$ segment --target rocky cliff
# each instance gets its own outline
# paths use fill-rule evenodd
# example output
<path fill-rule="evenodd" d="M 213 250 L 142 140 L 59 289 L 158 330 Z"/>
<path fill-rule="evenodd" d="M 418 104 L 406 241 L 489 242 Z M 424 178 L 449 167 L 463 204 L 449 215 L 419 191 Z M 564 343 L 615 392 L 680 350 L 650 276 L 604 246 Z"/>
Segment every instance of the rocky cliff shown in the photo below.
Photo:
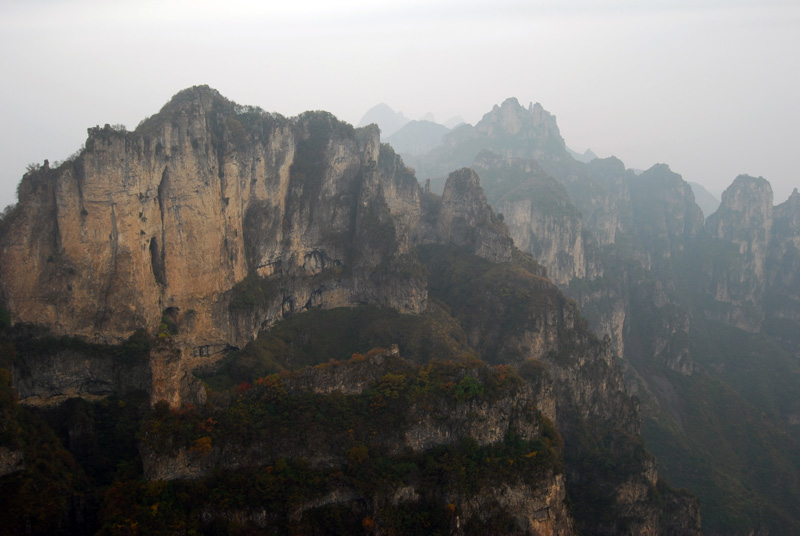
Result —
<path fill-rule="evenodd" d="M 790 197 L 783 203 L 773 208 L 773 219 L 769 247 L 769 255 L 766 282 L 766 292 L 765 307 L 770 318 L 779 318 L 792 321 L 796 324 L 800 322 L 800 192 L 795 188 Z"/>
<path fill-rule="evenodd" d="M 450 174 L 446 182 L 440 205 L 436 214 L 435 243 L 445 243 L 467 248 L 478 256 L 493 262 L 511 262 L 514 246 L 508 230 L 489 205 L 484 194 L 479 177 L 475 172 L 467 167 Z"/>
<path fill-rule="evenodd" d="M 641 243 L 636 254 L 638 261 L 647 269 L 658 271 L 672 271 L 674 265 L 682 262 L 687 253 L 687 249 L 692 240 L 700 236 L 703 231 L 704 218 L 702 212 L 695 202 L 691 187 L 677 174 L 671 171 L 667 165 L 657 164 L 630 181 L 630 190 L 632 213 L 632 226 L 635 230 L 630 231 Z"/>
<path fill-rule="evenodd" d="M 119 342 L 140 327 L 156 333 L 164 315 L 172 311 L 180 328 L 180 340 L 195 352 L 244 343 L 262 328 L 289 311 L 318 306 L 338 306 L 364 302 L 379 303 L 410 312 L 422 310 L 425 300 L 424 283 L 410 271 L 393 278 L 394 285 L 381 285 L 379 267 L 390 269 L 409 253 L 410 232 L 418 212 L 418 187 L 412 175 L 394 167 L 394 155 L 382 153 L 377 129 L 368 127 L 358 132 L 325 113 L 309 113 L 292 120 L 234 105 L 209 88 L 187 89 L 131 133 L 106 128 L 90 129 L 85 149 L 74 159 L 53 170 L 46 166 L 25 176 L 20 186 L 19 207 L 2 240 L 0 271 L 4 296 L 15 321 L 49 326 L 55 333 L 79 335 L 98 342 Z M 274 277 L 273 292 L 256 312 L 241 316 L 235 309 L 233 288 L 249 276 Z"/>
<path fill-rule="evenodd" d="M 773 220 L 773 199 L 771 186 L 765 179 L 741 175 L 723 192 L 720 208 L 706 220 L 706 228 L 721 250 L 712 260 L 709 290 L 722 308 L 717 314 L 728 323 L 745 330 L 754 332 L 759 330 L 763 319 L 760 303 L 763 296 L 766 280 L 766 267 Z"/>
<path fill-rule="evenodd" d="M 580 212 L 574 207 L 565 188 L 542 169 L 535 160 L 500 156 L 485 149 L 477 155 L 472 166 L 481 176 L 481 181 L 491 205 L 502 215 L 516 246 L 522 250 L 531 254 L 548 270 L 548 276 L 559 285 L 567 285 L 573 277 L 592 279 L 598 275 L 597 249 L 591 238 L 584 231 Z"/>

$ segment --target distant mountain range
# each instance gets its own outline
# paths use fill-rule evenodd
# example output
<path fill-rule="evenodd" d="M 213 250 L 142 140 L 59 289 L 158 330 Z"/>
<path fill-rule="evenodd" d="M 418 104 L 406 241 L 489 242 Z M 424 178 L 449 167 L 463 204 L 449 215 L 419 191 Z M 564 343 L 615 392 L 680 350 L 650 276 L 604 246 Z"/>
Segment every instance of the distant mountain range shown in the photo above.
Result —
<path fill-rule="evenodd" d="M 373 123 L 378 125 L 381 130 L 382 137 L 385 141 L 409 123 L 414 121 L 408 118 L 401 112 L 396 112 L 385 103 L 381 103 L 368 110 L 362 117 L 358 124 L 359 128 Z M 461 116 L 451 117 L 442 124 L 437 123 L 433 114 L 429 112 L 415 122 L 436 124 L 449 130 L 465 123 Z M 417 126 L 412 128 L 412 132 L 420 135 L 426 139 L 431 139 L 431 135 L 428 131 L 428 127 L 421 127 Z M 413 137 L 413 133 L 406 133 L 403 138 L 409 140 Z"/>
<path fill-rule="evenodd" d="M 598 336 L 608 336 L 625 364 L 629 388 L 642 400 L 645 436 L 667 478 L 699 495 L 704 514 L 704 527 L 708 534 L 799 534 L 800 520 L 794 507 L 800 500 L 800 369 L 800 195 L 795 191 L 786 202 L 774 207 L 770 183 L 761 177 L 738 176 L 718 201 L 700 185 L 690 185 L 663 163 L 642 171 L 629 169 L 617 158 L 590 158 L 568 150 L 553 116 L 537 104 L 524 107 L 515 99 L 508 99 L 488 112 L 475 126 L 466 125 L 443 135 L 442 143 L 425 154 L 400 153 L 416 171 L 418 179 L 430 181 L 431 191 L 441 191 L 447 170 L 467 165 L 478 172 L 489 203 L 502 215 L 516 245 L 546 267 L 549 277 L 577 302 Z"/>

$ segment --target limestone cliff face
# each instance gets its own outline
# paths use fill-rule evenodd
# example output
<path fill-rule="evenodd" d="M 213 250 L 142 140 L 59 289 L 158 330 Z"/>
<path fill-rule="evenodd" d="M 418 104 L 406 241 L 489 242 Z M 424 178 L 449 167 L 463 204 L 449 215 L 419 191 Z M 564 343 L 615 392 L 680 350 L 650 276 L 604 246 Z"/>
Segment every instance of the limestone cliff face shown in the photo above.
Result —
<path fill-rule="evenodd" d="M 517 248 L 530 254 L 547 269 L 548 277 L 561 286 L 566 286 L 573 277 L 593 279 L 597 274 L 598 268 L 594 245 L 584 243 L 592 240 L 584 231 L 581 215 L 572 204 L 565 188 L 553 178 L 542 170 L 535 160 L 500 156 L 489 151 L 483 151 L 477 157 L 472 167 L 479 173 L 491 205 L 502 215 Z"/>
<path fill-rule="evenodd" d="M 583 315 L 590 320 L 593 332 L 608 337 L 618 356 L 624 356 L 627 334 L 626 327 L 629 319 L 628 314 L 629 307 L 626 291 L 619 282 L 609 278 L 600 278 L 588 283 L 577 279 L 571 281 L 569 288 L 565 290 L 566 294 L 576 300 Z"/>
<path fill-rule="evenodd" d="M 535 158 L 548 157 L 554 148 L 566 151 L 564 143 L 557 125 L 555 116 L 544 110 L 538 102 L 530 105 L 527 109 L 521 106 L 516 98 L 508 98 L 499 106 L 495 105 L 491 111 L 485 115 L 475 127 L 476 135 L 492 138 L 516 137 L 520 139 L 528 140 L 530 146 L 525 148 L 525 154 L 516 156 L 529 156 Z M 533 155 L 528 150 L 532 148 Z"/>
<path fill-rule="evenodd" d="M 472 169 L 464 168 L 450 174 L 447 180 L 436 219 L 436 242 L 452 244 L 468 248 L 478 256 L 494 262 L 509 262 L 512 257 L 513 243 L 508 231 L 489 205 L 481 187 L 480 178 Z"/>
<path fill-rule="evenodd" d="M 650 490 L 659 483 L 652 457 L 641 448 L 628 442 L 639 435 L 638 403 L 628 395 L 610 337 L 599 340 L 587 330 L 575 303 L 564 298 L 553 283 L 512 268 L 476 264 L 466 274 L 460 271 L 469 263 L 460 255 L 430 249 L 422 249 L 421 257 L 429 269 L 431 279 L 430 292 L 433 299 L 441 300 L 460 321 L 471 346 L 480 352 L 481 357 L 491 363 L 514 363 L 525 378 L 527 369 L 546 369 L 549 382 L 552 382 L 554 420 L 565 440 L 567 483 L 574 483 L 572 493 L 589 502 L 599 500 L 599 495 L 611 495 L 606 511 L 616 513 L 610 517 L 630 516 L 634 534 L 650 530 L 655 534 L 670 534 L 662 522 L 660 508 L 654 505 Z M 584 459 L 584 449 L 593 450 L 596 446 L 580 445 L 587 436 L 619 436 L 620 444 L 628 444 L 624 449 L 640 448 L 642 461 L 618 474 L 618 482 L 600 492 Z M 693 520 L 690 524 L 699 527 L 697 504 L 688 499 L 674 499 L 681 504 L 682 512 Z M 615 533 L 611 526 L 597 529 L 601 533 Z M 666 355 L 665 348 L 659 348 L 659 355 Z"/>
<path fill-rule="evenodd" d="M 469 169 L 452 173 L 444 196 L 424 205 L 415 175 L 389 147 L 379 143 L 379 131 L 373 125 L 357 130 L 324 112 L 309 112 L 291 120 L 232 103 L 208 87 L 195 87 L 179 93 L 156 115 L 141 123 L 135 132 L 121 132 L 108 127 L 90 129 L 85 149 L 72 161 L 26 174 L 20 186 L 20 202 L 0 235 L 0 291 L 15 323 L 46 327 L 52 334 L 76 336 L 94 342 L 119 343 L 138 329 L 170 338 L 169 350 L 156 350 L 149 362 L 151 397 L 178 405 L 181 400 L 201 401 L 204 393 L 193 382 L 190 370 L 197 364 L 221 357 L 229 347 L 241 347 L 277 320 L 303 310 L 367 304 L 386 306 L 408 314 L 423 311 L 427 298 L 427 278 L 412 249 L 421 242 L 451 243 L 468 247 L 478 255 L 496 262 L 510 262 L 514 248 L 508 231 L 486 201 L 477 175 Z M 104 391 L 118 372 L 98 363 L 97 375 L 24 389 L 28 399 Z M 81 369 L 80 356 L 63 360 Z"/>
<path fill-rule="evenodd" d="M 455 536 L 464 536 L 468 534 L 487 534 L 475 530 L 475 525 L 486 524 L 499 518 L 505 519 L 503 534 L 518 536 L 573 536 L 578 534 L 565 504 L 567 500 L 563 477 L 559 475 L 546 485 L 529 486 L 524 484 L 482 487 L 474 493 L 451 492 L 442 499 L 459 514 L 454 516 L 446 533 Z M 298 506 L 292 513 L 292 521 L 302 525 L 305 516 L 309 516 L 319 509 L 336 508 L 360 517 L 364 516 L 373 521 L 375 534 L 393 534 L 397 531 L 383 527 L 386 523 L 384 511 L 388 509 L 403 508 L 415 509 L 424 499 L 425 490 L 410 486 L 402 486 L 386 494 L 371 497 L 352 489 L 337 489 L 317 499 Z M 224 520 L 237 526 L 252 527 L 257 530 L 265 531 L 274 530 L 279 524 L 275 522 L 276 514 L 266 509 L 225 510 L 220 506 L 203 511 L 204 521 Z M 678 531 L 673 534 L 691 534 L 692 531 Z"/>
<path fill-rule="evenodd" d="M 389 266 L 409 253 L 410 236 L 419 212 L 419 189 L 411 174 L 398 166 L 392 153 L 380 148 L 378 129 L 370 127 L 357 131 L 325 113 L 308 113 L 292 120 L 232 104 L 210 88 L 200 87 L 185 90 L 133 132 L 119 132 L 107 127 L 90 129 L 86 147 L 74 161 L 26 175 L 20 186 L 20 204 L 0 242 L 0 279 L 13 320 L 47 326 L 56 333 L 78 335 L 97 341 L 116 342 L 142 327 L 155 333 L 166 310 L 174 312 L 181 327 L 179 337 L 188 348 L 240 345 L 279 316 L 305 307 L 376 303 L 409 312 L 420 311 L 426 301 L 424 284 L 409 270 L 391 286 L 381 286 L 381 266 Z M 277 280 L 275 293 L 251 319 L 231 312 L 232 289 L 249 275 Z"/>
<path fill-rule="evenodd" d="M 138 362 L 122 363 L 107 356 L 92 355 L 78 350 L 66 350 L 51 354 L 27 354 L 23 359 L 21 366 L 14 370 L 13 384 L 18 393 L 21 402 L 30 405 L 55 405 L 67 399 L 80 396 L 88 398 L 105 396 L 113 393 L 123 395 L 132 391 L 147 390 L 150 380 L 147 359 Z"/>
<path fill-rule="evenodd" d="M 631 285 L 629 309 L 637 312 L 628 319 L 627 336 L 630 346 L 626 358 L 636 366 L 642 366 L 649 362 L 657 363 L 683 375 L 691 375 L 694 370 L 694 363 L 689 348 L 689 334 L 690 320 L 686 310 L 670 298 L 661 280 L 642 279 Z"/>
<path fill-rule="evenodd" d="M 13 368 L 12 383 L 22 404 L 34 406 L 56 406 L 71 398 L 94 400 L 111 395 L 122 396 L 136 392 L 147 392 L 153 404 L 162 400 L 177 408 L 183 403 L 202 404 L 206 399 L 206 394 L 201 382 L 191 373 L 195 367 L 208 362 L 209 356 L 193 356 L 182 349 L 180 343 L 169 338 L 158 339 L 151 344 L 144 335 L 118 346 L 96 345 L 72 338 L 56 339 L 45 330 L 23 328 L 14 330 L 12 337 L 19 351 Z"/>
<path fill-rule="evenodd" d="M 132 389 L 143 383 L 153 402 L 162 401 L 175 408 L 187 401 L 203 403 L 206 394 L 190 370 L 233 346 L 241 346 L 281 317 L 312 308 L 375 304 L 410 313 L 422 311 L 430 293 L 446 305 L 470 345 L 493 365 L 517 364 L 527 380 L 489 399 L 462 395 L 407 404 L 385 414 L 404 422 L 363 437 L 363 446 L 392 456 L 471 441 L 490 446 L 516 434 L 529 441 L 544 437 L 545 416 L 555 422 L 565 438 L 566 483 L 586 506 L 606 499 L 610 520 L 597 531 L 618 534 L 617 519 L 624 518 L 633 532 L 670 533 L 657 501 L 668 498 L 692 528 L 699 523 L 691 499 L 656 493 L 657 475 L 653 462 L 640 443 L 637 404 L 626 392 L 610 340 L 592 336 L 573 302 L 567 300 L 533 260 L 515 249 L 506 226 L 490 207 L 474 171 L 463 168 L 449 175 L 441 198 L 420 189 L 413 175 L 371 127 L 357 130 L 322 112 L 287 119 L 233 104 L 206 87 L 183 92 L 131 133 L 92 128 L 85 150 L 74 161 L 26 175 L 20 188 L 20 205 L 0 235 L 0 286 L 13 320 L 96 341 L 118 342 L 141 328 L 160 339 L 143 362 L 129 368 L 96 362 L 79 352 L 62 352 L 52 358 L 31 361 L 41 372 L 16 379 L 30 398 Z M 263 429 L 268 439 L 248 435 L 248 418 L 228 423 L 247 440 L 217 435 L 214 443 L 165 445 L 144 439 L 143 460 L 150 478 L 196 478 L 214 468 L 233 469 L 260 466 L 287 456 L 301 457 L 315 467 L 341 467 L 353 453 L 346 426 L 330 432 L 314 413 L 301 427 Z M 456 489 L 437 499 L 472 517 L 519 508 L 525 512 L 512 516 L 516 534 L 574 533 L 564 505 L 564 480 L 552 465 L 540 481 L 512 478 L 467 496 Z M 495 110 L 467 138 L 479 145 L 488 139 L 501 143 L 522 135 L 518 155 L 565 151 L 553 118 L 536 106 L 525 110 L 511 99 Z M 312 369 L 278 386 L 293 400 L 326 395 L 334 406 L 365 393 L 368 384 L 387 391 L 376 407 L 391 403 L 394 383 L 405 381 L 372 363 L 353 365 L 354 376 L 337 376 L 336 370 Z M 533 209 L 509 203 L 514 220 L 542 235 L 538 246 L 565 281 L 577 272 L 590 274 L 580 221 L 574 213 L 533 218 Z M 412 502 L 427 491 L 422 485 L 399 488 L 372 503 Z M 603 461 L 634 460 L 612 479 L 599 473 Z M 343 487 L 319 503 L 369 499 Z M 560 219 L 576 225 L 563 243 L 550 229 Z M 446 385 L 466 389 L 478 378 L 467 372 Z M 33 384 L 36 378 L 63 378 L 60 385 Z M 563 244 L 568 250 L 566 261 L 555 252 Z M 580 520 L 585 531 L 594 520 L 587 515 Z M 276 393 L 264 388 L 256 393 L 269 397 Z M 269 403 L 254 412 L 273 410 Z"/>
<path fill-rule="evenodd" d="M 740 175 L 723 194 L 720 208 L 706 220 L 706 229 L 717 242 L 718 253 L 713 257 L 709 271 L 710 290 L 715 300 L 723 306 L 721 312 L 708 312 L 730 324 L 748 331 L 758 331 L 763 317 L 758 304 L 763 296 L 766 278 L 766 266 L 773 220 L 772 191 L 770 184 L 766 179 Z"/>
<path fill-rule="evenodd" d="M 701 210 L 695 202 L 691 186 L 665 165 L 657 164 L 630 181 L 630 189 L 632 212 L 632 230 L 640 244 L 636 257 L 646 269 L 660 269 L 683 260 L 688 243 L 702 233 L 704 218 Z"/>
<path fill-rule="evenodd" d="M 586 166 L 592 178 L 581 192 L 578 188 L 581 181 L 569 185 L 571 195 L 579 200 L 578 206 L 587 208 L 593 223 L 590 232 L 608 238 L 613 231 L 614 237 L 600 256 L 603 276 L 594 283 L 590 280 L 574 281 L 567 292 L 577 300 L 598 334 L 609 335 L 619 355 L 640 363 L 643 359 L 660 362 L 686 375 L 692 371 L 692 360 L 688 350 L 688 313 L 672 297 L 676 275 L 692 270 L 686 267 L 696 262 L 698 241 L 705 238 L 702 213 L 696 204 L 690 186 L 664 164 L 658 164 L 638 175 L 626 173 L 620 160 L 612 158 L 604 160 L 597 159 Z M 654 281 L 663 277 L 663 284 Z"/>
<path fill-rule="evenodd" d="M 574 163 L 556 168 L 554 176 L 564 182 L 572 201 L 581 213 L 585 228 L 589 231 L 600 246 L 614 244 L 620 231 L 630 227 L 631 216 L 631 203 L 630 182 L 636 177 L 633 173 L 626 170 L 623 162 L 614 156 L 602 159 L 597 158 L 584 165 Z"/>
<path fill-rule="evenodd" d="M 796 188 L 790 197 L 783 203 L 773 208 L 773 225 L 770 239 L 766 286 L 767 299 L 765 301 L 765 307 L 767 314 L 776 317 L 800 322 L 800 194 Z"/>

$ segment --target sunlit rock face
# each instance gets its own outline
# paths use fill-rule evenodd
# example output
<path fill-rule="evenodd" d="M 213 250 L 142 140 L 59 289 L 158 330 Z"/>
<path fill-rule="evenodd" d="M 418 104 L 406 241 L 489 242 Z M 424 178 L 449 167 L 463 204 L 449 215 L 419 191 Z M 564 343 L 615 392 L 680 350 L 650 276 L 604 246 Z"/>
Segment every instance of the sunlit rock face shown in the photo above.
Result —
<path fill-rule="evenodd" d="M 20 203 L 2 238 L 0 268 L 3 293 L 15 321 L 47 326 L 56 333 L 78 335 L 97 341 L 112 342 L 126 338 L 138 327 L 156 333 L 166 310 L 175 316 L 180 326 L 179 338 L 189 346 L 243 344 L 257 331 L 289 311 L 367 302 L 390 306 L 405 312 L 420 311 L 426 300 L 424 284 L 412 274 L 382 286 L 380 266 L 389 266 L 407 254 L 419 214 L 419 188 L 413 176 L 387 148 L 381 148 L 376 127 L 356 130 L 325 113 L 310 113 L 290 119 L 235 105 L 207 87 L 196 87 L 180 93 L 156 115 L 143 122 L 134 132 L 120 132 L 109 127 L 90 129 L 86 147 L 77 158 L 54 169 L 46 167 L 26 175 L 20 186 Z M 231 311 L 232 289 L 249 275 L 282 280 L 250 317 Z"/>
<path fill-rule="evenodd" d="M 510 261 L 513 246 L 507 230 L 488 205 L 476 174 L 468 169 L 453 173 L 444 196 L 423 207 L 417 178 L 388 145 L 381 145 L 377 126 L 355 129 L 324 112 L 309 112 L 290 119 L 232 103 L 208 87 L 194 87 L 177 94 L 160 112 L 129 132 L 109 127 L 90 129 L 86 146 L 77 157 L 53 169 L 47 165 L 26 175 L 21 182 L 19 206 L 3 222 L 0 245 L 0 291 L 14 323 L 36 325 L 58 335 L 76 336 L 97 343 L 120 343 L 138 330 L 169 339 L 172 358 L 153 351 L 147 386 L 154 400 L 167 400 L 173 405 L 204 398 L 189 374 L 196 361 L 221 356 L 231 347 L 242 347 L 279 319 L 304 310 L 370 304 L 419 314 L 427 304 L 427 276 L 413 249 L 420 242 L 453 243 L 493 261 Z M 99 375 L 31 388 L 30 398 L 113 391 L 119 372 L 111 369 Z"/>

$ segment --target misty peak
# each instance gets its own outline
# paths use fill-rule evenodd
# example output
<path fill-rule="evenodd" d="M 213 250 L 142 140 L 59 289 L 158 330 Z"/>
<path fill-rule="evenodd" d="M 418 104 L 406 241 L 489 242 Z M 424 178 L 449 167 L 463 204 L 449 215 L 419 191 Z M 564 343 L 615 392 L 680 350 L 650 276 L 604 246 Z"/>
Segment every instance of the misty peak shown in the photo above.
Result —
<path fill-rule="evenodd" d="M 502 134 L 509 135 L 520 135 L 525 138 L 541 140 L 554 139 L 558 145 L 563 147 L 564 143 L 557 125 L 555 116 L 546 111 L 538 102 L 525 109 L 515 97 L 509 97 L 499 106 L 495 105 L 490 112 L 486 114 L 476 126 L 476 130 L 486 135 L 493 136 Z"/>
<path fill-rule="evenodd" d="M 397 112 L 384 103 L 380 103 L 367 111 L 358 123 L 359 127 L 374 123 L 378 125 L 384 137 L 389 137 L 410 121 L 402 112 Z"/>

